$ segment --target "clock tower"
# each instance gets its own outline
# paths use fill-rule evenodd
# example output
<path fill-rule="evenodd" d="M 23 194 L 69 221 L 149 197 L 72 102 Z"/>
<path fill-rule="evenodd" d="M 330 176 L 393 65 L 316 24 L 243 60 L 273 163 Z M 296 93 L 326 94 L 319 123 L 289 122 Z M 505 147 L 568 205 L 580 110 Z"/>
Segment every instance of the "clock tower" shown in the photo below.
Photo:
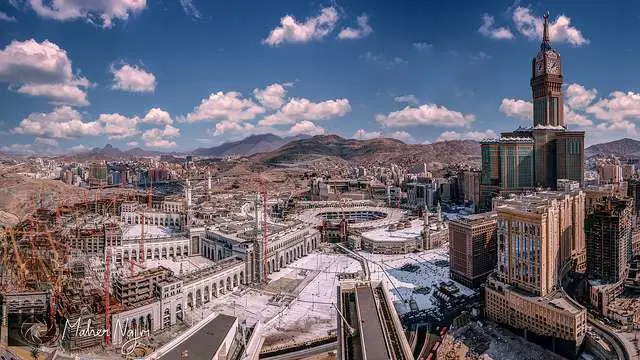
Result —
<path fill-rule="evenodd" d="M 548 13 L 544 15 L 544 23 L 543 38 L 540 50 L 532 60 L 532 77 L 530 82 L 532 90 L 533 102 L 533 126 L 549 126 L 566 128 L 563 115 L 563 104 L 562 85 L 563 81 L 560 55 L 551 47 L 550 43 Z"/>

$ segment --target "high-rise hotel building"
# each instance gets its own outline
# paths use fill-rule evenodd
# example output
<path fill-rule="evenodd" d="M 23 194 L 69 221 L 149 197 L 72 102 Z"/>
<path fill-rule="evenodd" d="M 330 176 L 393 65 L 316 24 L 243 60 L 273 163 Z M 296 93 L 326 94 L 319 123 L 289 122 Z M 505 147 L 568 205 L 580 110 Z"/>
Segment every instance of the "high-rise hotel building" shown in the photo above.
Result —
<path fill-rule="evenodd" d="M 480 209 L 487 211 L 491 209 L 491 198 L 497 194 L 524 192 L 537 187 L 555 189 L 557 179 L 568 179 L 575 180 L 582 184 L 584 169 L 584 131 L 568 131 L 564 118 L 564 105 L 562 89 L 563 80 L 560 54 L 550 46 L 548 18 L 545 18 L 543 40 L 539 51 L 532 61 L 530 86 L 532 90 L 533 104 L 533 126 L 526 128 L 521 127 L 512 132 L 502 133 L 500 138 L 481 141 L 482 171 L 480 187 Z"/>
<path fill-rule="evenodd" d="M 527 339 L 538 343 L 569 358 L 575 358 L 585 337 L 587 318 L 586 309 L 565 295 L 559 286 L 563 273 L 570 268 L 571 249 L 572 243 L 585 236 L 578 233 L 565 236 L 566 222 L 572 222 L 574 217 L 584 219 L 584 209 L 573 212 L 572 197 L 584 198 L 584 194 L 579 191 L 573 195 L 556 192 L 544 192 L 540 194 L 514 196 L 507 199 L 495 199 L 494 209 L 497 214 L 497 262 L 496 271 L 488 277 L 485 292 L 486 315 L 491 319 L 510 328 Z M 568 249 L 563 250 L 565 242 Z"/>

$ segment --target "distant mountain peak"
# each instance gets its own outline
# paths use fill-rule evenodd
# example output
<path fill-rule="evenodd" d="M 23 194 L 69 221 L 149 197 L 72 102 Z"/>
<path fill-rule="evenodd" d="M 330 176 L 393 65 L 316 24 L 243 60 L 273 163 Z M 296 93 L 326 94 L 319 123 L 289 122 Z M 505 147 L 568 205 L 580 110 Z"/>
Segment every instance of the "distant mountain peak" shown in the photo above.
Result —
<path fill-rule="evenodd" d="M 640 157 L 640 141 L 629 138 L 624 138 L 616 140 L 593 145 L 585 149 L 585 157 L 591 157 L 601 155 L 607 156 L 612 155 L 623 157 Z"/>
<path fill-rule="evenodd" d="M 291 141 L 303 138 L 307 138 L 307 136 L 301 135 L 294 137 L 288 137 L 284 138 L 271 133 L 267 133 L 263 134 L 256 134 L 250 135 L 243 139 L 235 141 L 224 143 L 218 146 L 207 148 L 198 148 L 191 153 L 194 155 L 220 157 L 235 155 L 243 156 L 247 156 L 260 153 L 272 151 L 282 146 Z"/>

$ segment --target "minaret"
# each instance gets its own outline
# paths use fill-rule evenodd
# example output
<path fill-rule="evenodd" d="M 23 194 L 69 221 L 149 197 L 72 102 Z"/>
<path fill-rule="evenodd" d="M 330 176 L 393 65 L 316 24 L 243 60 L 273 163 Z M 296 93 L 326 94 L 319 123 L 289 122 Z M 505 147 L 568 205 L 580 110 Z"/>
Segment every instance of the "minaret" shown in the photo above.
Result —
<path fill-rule="evenodd" d="M 437 207 L 437 221 L 440 222 L 442 221 L 441 207 L 440 202 L 438 202 Z"/>
<path fill-rule="evenodd" d="M 187 178 L 186 182 L 187 188 L 186 186 L 185 195 L 188 209 L 189 208 L 190 208 L 192 204 L 192 192 L 190 180 Z"/>
<path fill-rule="evenodd" d="M 430 249 L 431 246 L 430 241 L 430 233 L 429 214 L 430 216 L 429 210 L 427 206 L 425 206 L 424 222 L 423 227 L 423 249 Z"/>
<path fill-rule="evenodd" d="M 211 174 L 209 170 L 208 173 L 208 194 L 211 195 L 212 187 L 212 183 Z"/>

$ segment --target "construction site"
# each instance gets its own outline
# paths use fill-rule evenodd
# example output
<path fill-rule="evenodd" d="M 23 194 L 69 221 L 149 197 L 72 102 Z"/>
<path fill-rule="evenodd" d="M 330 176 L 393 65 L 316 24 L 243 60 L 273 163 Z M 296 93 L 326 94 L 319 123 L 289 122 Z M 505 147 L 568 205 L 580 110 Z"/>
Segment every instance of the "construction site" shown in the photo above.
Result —
<path fill-rule="evenodd" d="M 270 199 L 267 181 L 262 181 L 257 192 L 214 192 L 210 174 L 182 181 L 178 190 L 117 192 L 95 189 L 84 199 L 50 199 L 44 194 L 35 199 L 37 211 L 16 226 L 2 230 L 2 329 L 2 348 L 13 356 L 34 349 L 67 360 L 79 355 L 93 359 L 125 358 L 166 359 L 203 335 L 216 322 L 228 327 L 228 333 L 218 344 L 228 359 L 255 359 L 307 348 L 328 346 L 335 351 L 359 337 L 374 345 L 378 332 L 382 331 L 390 358 L 405 359 L 428 354 L 434 342 L 414 320 L 425 316 L 435 323 L 445 322 L 451 309 L 460 309 L 470 302 L 474 292 L 449 280 L 448 272 L 447 236 L 438 238 L 446 227 L 440 212 L 417 214 L 372 200 L 304 201 L 293 193 L 279 192 Z M 359 327 L 357 312 L 378 313 L 382 321 L 378 327 Z M 370 250 L 358 241 L 367 236 L 389 244 L 386 251 Z M 401 249 L 394 239 L 400 236 L 414 244 L 411 251 Z M 377 352 L 373 349 L 345 347 L 342 353 Z M 357 292 L 353 301 L 342 300 L 340 293 Z M 342 331 L 350 326 L 359 329 L 357 334 Z M 346 319 L 343 327 L 339 313 Z"/>

